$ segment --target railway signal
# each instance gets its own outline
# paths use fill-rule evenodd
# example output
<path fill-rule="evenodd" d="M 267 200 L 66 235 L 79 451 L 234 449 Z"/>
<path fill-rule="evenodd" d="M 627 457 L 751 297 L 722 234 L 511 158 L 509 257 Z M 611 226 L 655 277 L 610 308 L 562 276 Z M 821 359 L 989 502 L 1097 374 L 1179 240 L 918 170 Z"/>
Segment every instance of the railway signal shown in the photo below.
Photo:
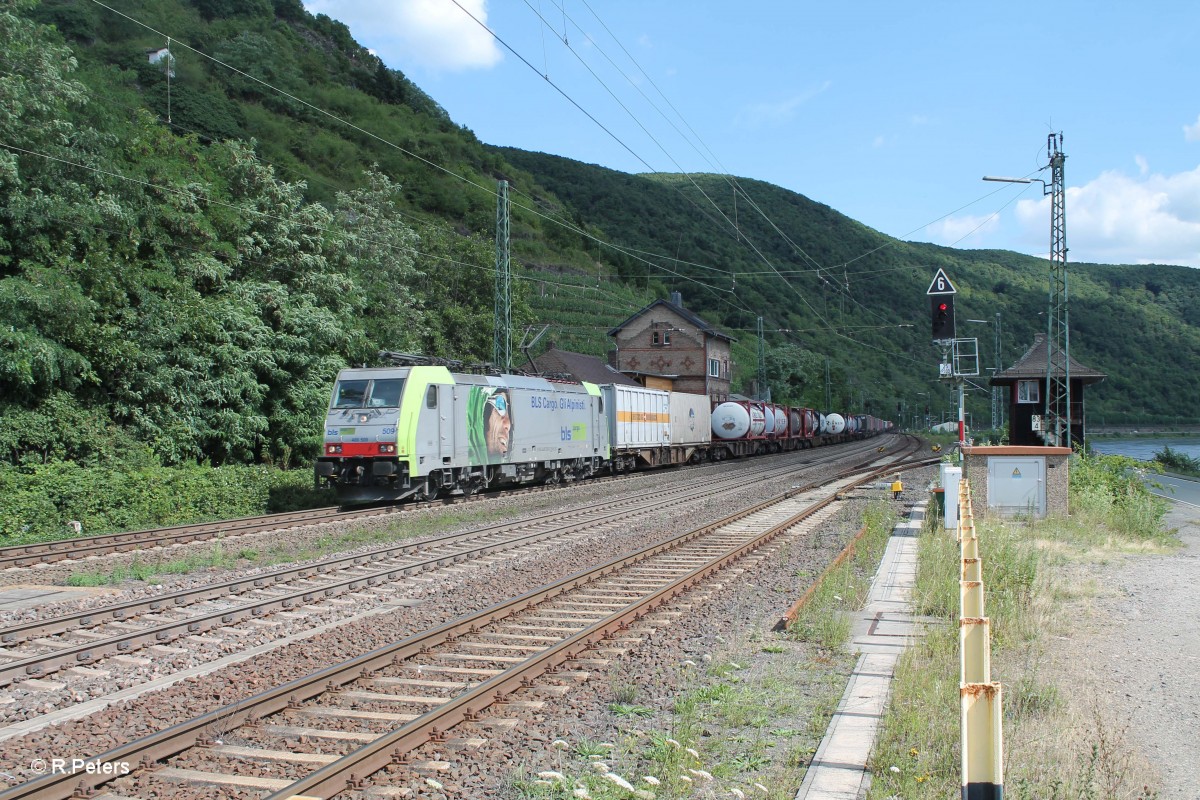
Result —
<path fill-rule="evenodd" d="M 933 340 L 955 339 L 955 325 L 953 299 L 952 295 L 934 296 L 931 303 L 932 335 Z"/>
<path fill-rule="evenodd" d="M 955 336 L 954 297 L 956 290 L 942 269 L 938 269 L 927 291 L 931 301 L 931 327 L 932 337 L 934 341 L 954 340 Z"/>

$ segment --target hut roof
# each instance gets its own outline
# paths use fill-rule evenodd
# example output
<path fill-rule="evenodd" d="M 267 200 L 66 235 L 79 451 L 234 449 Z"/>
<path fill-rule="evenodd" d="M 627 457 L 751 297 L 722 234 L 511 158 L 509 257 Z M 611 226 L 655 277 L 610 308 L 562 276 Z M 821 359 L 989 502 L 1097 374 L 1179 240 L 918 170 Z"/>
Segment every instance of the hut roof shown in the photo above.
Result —
<path fill-rule="evenodd" d="M 990 382 L 991 385 L 1009 385 L 1019 380 L 1046 378 L 1049 352 L 1045 334 L 1037 333 L 1033 344 L 1013 366 L 994 375 Z M 1072 357 L 1069 361 L 1069 374 L 1071 379 L 1079 379 L 1085 384 L 1097 383 L 1107 377 L 1105 373 L 1083 365 Z M 1056 356 L 1061 356 L 1061 348 L 1055 345 Z M 1062 369 L 1060 365 L 1056 373 L 1062 376 Z"/>

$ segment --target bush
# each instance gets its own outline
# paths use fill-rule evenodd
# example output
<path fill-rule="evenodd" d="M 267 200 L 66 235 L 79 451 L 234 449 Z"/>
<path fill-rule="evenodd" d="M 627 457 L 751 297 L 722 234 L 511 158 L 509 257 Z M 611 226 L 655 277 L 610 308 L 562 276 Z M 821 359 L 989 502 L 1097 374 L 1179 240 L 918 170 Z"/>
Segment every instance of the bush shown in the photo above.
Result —
<path fill-rule="evenodd" d="M 1081 452 L 1073 456 L 1070 468 L 1070 486 L 1072 510 L 1101 519 L 1121 533 L 1144 539 L 1159 539 L 1162 534 L 1162 521 L 1166 511 L 1165 503 L 1150 493 L 1146 485 L 1148 475 L 1161 473 L 1161 467 L 1124 456 L 1112 455 L 1098 455 Z"/>
<path fill-rule="evenodd" d="M 210 466 L 85 468 L 66 461 L 20 468 L 0 467 L 0 544 L 14 544 L 70 537 L 69 521 L 81 521 L 85 535 L 142 529 L 329 505 L 331 496 L 314 491 L 309 470 L 285 471 L 263 466 Z"/>
<path fill-rule="evenodd" d="M 1155 461 L 1165 470 L 1190 475 L 1200 476 L 1200 459 L 1191 457 L 1184 453 L 1172 450 L 1169 445 L 1165 445 L 1163 449 L 1155 453 Z"/>

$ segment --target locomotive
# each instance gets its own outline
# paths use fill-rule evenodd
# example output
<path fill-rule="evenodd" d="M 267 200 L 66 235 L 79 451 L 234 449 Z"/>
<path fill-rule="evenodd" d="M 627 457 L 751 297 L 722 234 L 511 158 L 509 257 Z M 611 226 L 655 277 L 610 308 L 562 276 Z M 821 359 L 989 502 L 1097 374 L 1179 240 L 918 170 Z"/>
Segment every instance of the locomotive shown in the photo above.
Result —
<path fill-rule="evenodd" d="M 317 487 L 333 487 L 341 504 L 430 499 L 442 494 L 468 495 L 493 487 L 580 480 L 604 471 L 618 473 L 637 469 L 786 451 L 875 435 L 891 429 L 891 423 L 866 415 L 821 414 L 813 410 L 751 400 L 710 401 L 707 396 L 614 384 L 573 383 L 515 374 L 487 375 L 451 372 L 446 366 L 415 366 L 343 369 L 336 379 L 326 417 L 322 453 L 314 463 Z"/>

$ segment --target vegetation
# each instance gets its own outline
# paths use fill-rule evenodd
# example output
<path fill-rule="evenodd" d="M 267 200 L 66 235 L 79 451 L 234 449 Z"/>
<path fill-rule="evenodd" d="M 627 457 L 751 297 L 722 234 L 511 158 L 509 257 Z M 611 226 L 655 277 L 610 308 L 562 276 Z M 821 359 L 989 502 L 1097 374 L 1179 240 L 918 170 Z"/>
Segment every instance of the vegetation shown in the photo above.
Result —
<path fill-rule="evenodd" d="M 892 240 L 812 200 L 766 183 L 711 175 L 628 175 L 544 154 L 488 146 L 451 120 L 433 99 L 354 41 L 345 26 L 290 0 L 131 0 L 120 14 L 80 0 L 0 0 L 0 269 L 0 463 L 21 470 L 62 462 L 113 470 L 266 464 L 306 468 L 316 454 L 327 391 L 339 367 L 373 361 L 378 350 L 407 350 L 476 363 L 490 358 L 496 180 L 513 184 L 514 325 L 550 324 L 546 342 L 602 356 L 610 347 L 606 331 L 649 302 L 678 289 L 687 306 L 734 336 L 735 391 L 753 388 L 758 316 L 766 329 L 766 379 L 776 401 L 894 416 L 914 407 L 934 358 L 926 332 L 924 286 L 939 267 L 959 282 L 958 318 L 1003 316 L 1007 364 L 1032 340 L 1045 292 L 1044 264 L 1009 252 L 959 251 Z M 1089 393 L 1088 412 L 1096 423 L 1194 420 L 1187 373 L 1160 365 L 1193 363 L 1200 352 L 1200 272 L 1182 267 L 1072 265 L 1072 354 L 1111 377 Z M 983 394 L 968 399 L 976 419 L 988 416 Z M 744 212 L 752 203 L 769 210 L 771 221 Z M 949 398 L 932 397 L 935 416 Z M 731 224 L 735 194 L 743 213 Z"/>
<path fill-rule="evenodd" d="M 1071 461 L 1070 518 L 1052 518 L 1032 524 L 977 518 L 992 647 L 992 675 L 1004 685 L 1004 733 L 1006 745 L 1006 795 L 1040 798 L 1151 797 L 1118 723 L 1087 702 L 1077 674 L 1061 675 L 1046 656 L 1050 641 L 1078 631 L 1080 614 L 1073 605 L 1084 585 L 1071 577 L 1071 564 L 1173 546 L 1173 538 L 1161 530 L 1165 505 L 1146 490 L 1137 462 L 1118 456 L 1077 456 Z M 941 798 L 961 791 L 958 628 L 960 559 L 959 544 L 939 529 L 927 529 L 920 545 L 914 613 L 939 620 L 899 660 L 888 712 L 870 764 L 874 777 L 869 797 Z"/>
<path fill-rule="evenodd" d="M 77 521 L 86 535 L 249 516 L 270 512 L 331 505 L 328 495 L 313 491 L 311 474 L 307 471 L 286 471 L 263 465 L 230 465 L 214 468 L 196 465 L 166 467 L 148 462 L 141 466 L 86 467 L 67 461 L 57 461 L 42 465 L 0 469 L 0 539 L 7 544 L 20 544 L 64 538 L 70 533 L 69 522 Z"/>
<path fill-rule="evenodd" d="M 1163 470 L 1191 476 L 1200 476 L 1200 459 L 1189 456 L 1185 453 L 1173 450 L 1167 444 L 1162 450 L 1155 453 L 1155 462 L 1160 465 Z"/>

